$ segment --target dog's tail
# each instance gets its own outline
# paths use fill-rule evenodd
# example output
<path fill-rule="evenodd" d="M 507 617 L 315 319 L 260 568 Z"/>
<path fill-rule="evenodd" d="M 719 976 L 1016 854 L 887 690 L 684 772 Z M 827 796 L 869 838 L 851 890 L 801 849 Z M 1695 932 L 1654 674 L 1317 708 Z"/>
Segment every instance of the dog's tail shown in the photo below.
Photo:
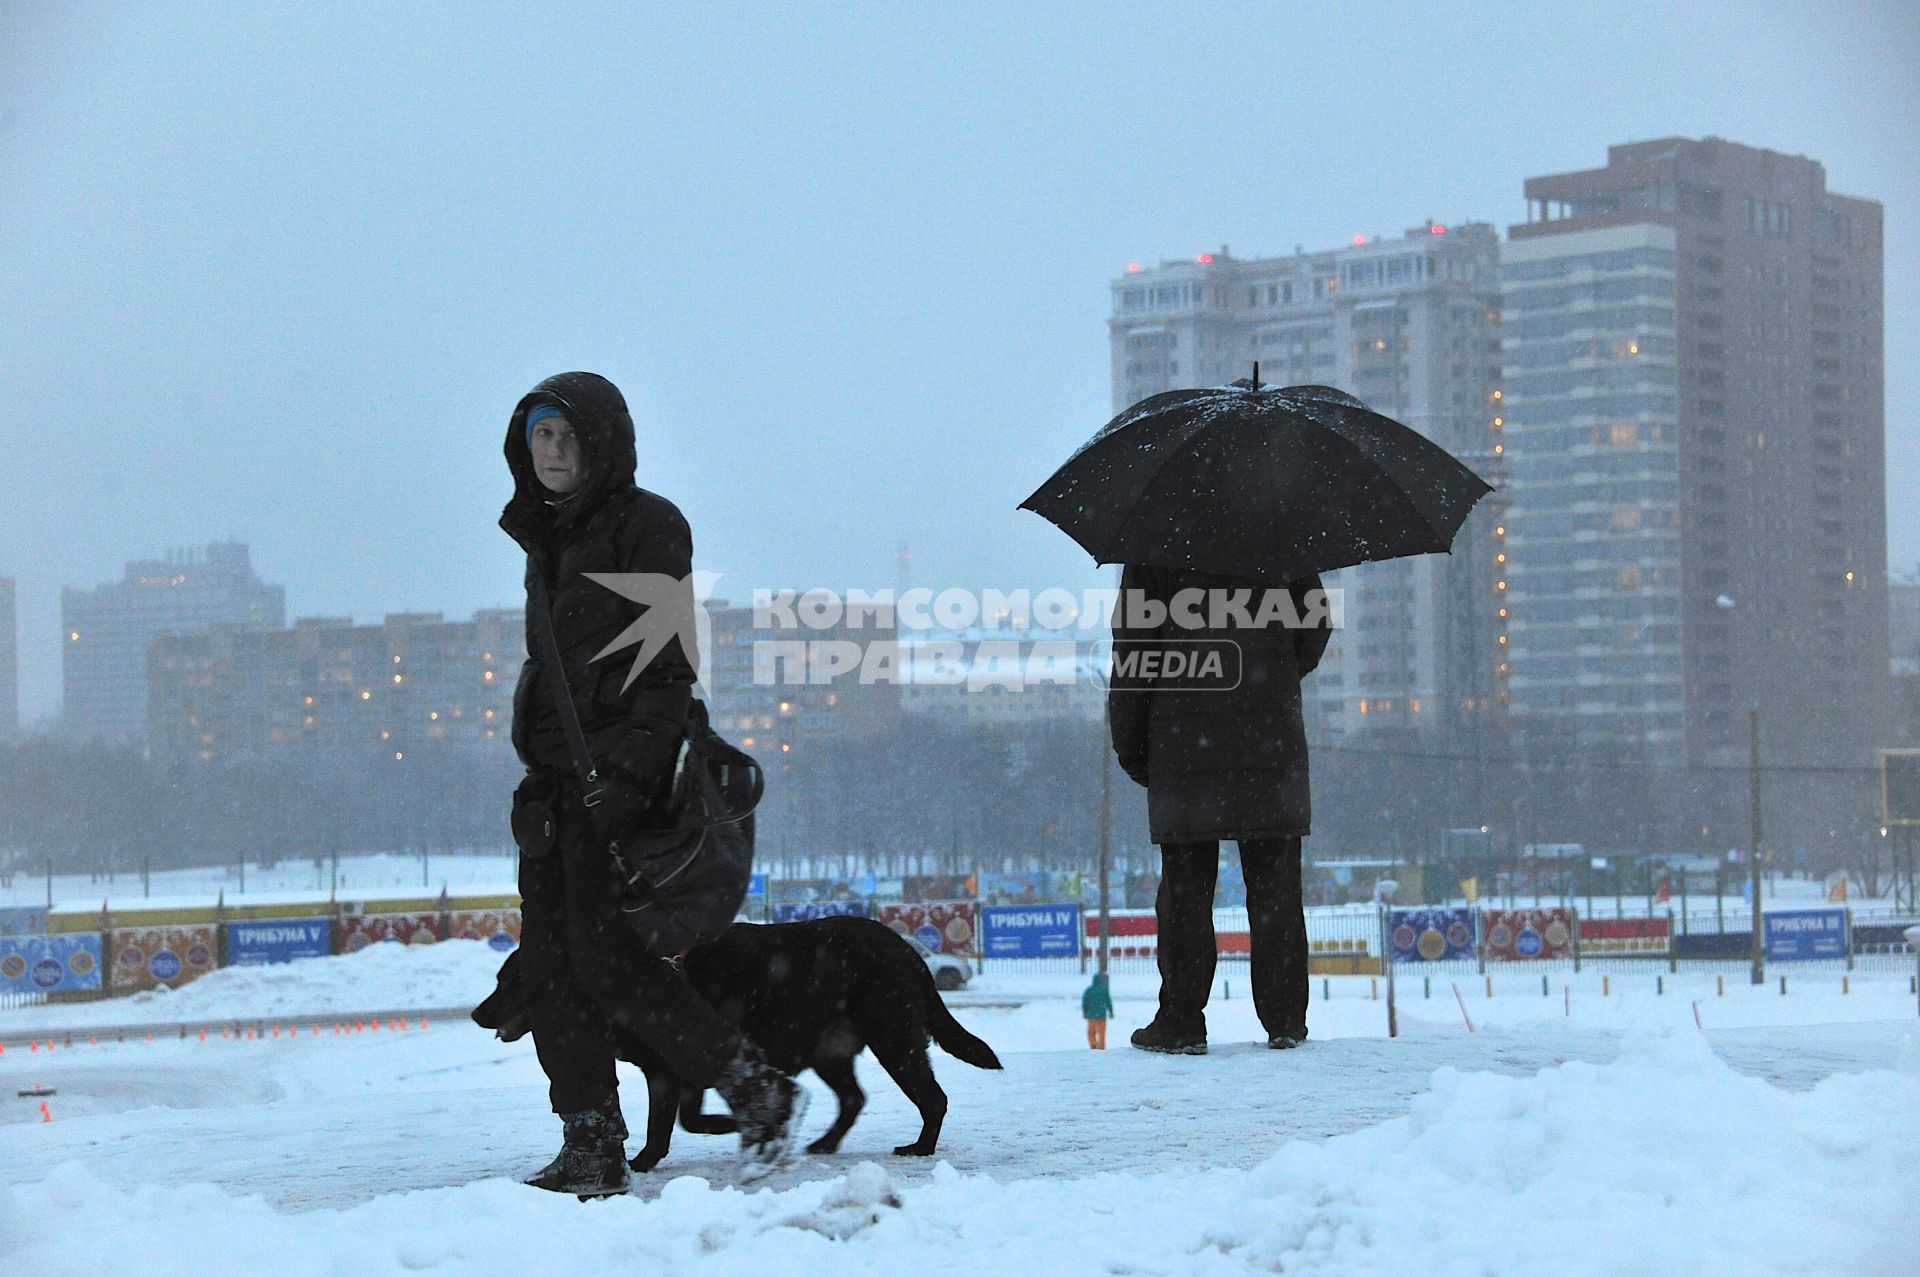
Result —
<path fill-rule="evenodd" d="M 916 960 L 915 965 L 920 968 L 924 981 L 924 990 L 927 1002 L 929 1031 L 934 1041 L 950 1055 L 979 1069 L 997 1070 L 1003 1067 L 991 1047 L 966 1029 L 952 1016 L 924 964 Z"/>

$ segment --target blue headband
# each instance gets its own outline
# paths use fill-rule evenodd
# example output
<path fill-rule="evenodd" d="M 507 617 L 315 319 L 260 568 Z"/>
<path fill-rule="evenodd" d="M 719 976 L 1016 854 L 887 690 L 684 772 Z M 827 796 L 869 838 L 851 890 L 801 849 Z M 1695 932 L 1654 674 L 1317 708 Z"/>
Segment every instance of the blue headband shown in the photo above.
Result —
<path fill-rule="evenodd" d="M 565 418 L 565 410 L 550 404 L 544 404 L 528 410 L 526 421 L 526 439 L 530 450 L 532 443 L 532 430 L 539 421 L 549 417 L 558 417 Z"/>

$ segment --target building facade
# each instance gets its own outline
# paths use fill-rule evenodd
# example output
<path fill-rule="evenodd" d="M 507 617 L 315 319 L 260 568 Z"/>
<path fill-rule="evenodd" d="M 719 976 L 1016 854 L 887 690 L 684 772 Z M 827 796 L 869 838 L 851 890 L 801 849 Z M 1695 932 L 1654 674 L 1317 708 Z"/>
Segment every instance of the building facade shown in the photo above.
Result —
<path fill-rule="evenodd" d="M 162 636 L 151 644 L 150 755 L 165 770 L 205 768 L 271 757 L 296 757 L 323 773 L 333 764 L 345 774 L 376 765 L 401 766 L 447 748 L 465 746 L 511 758 L 512 695 L 524 660 L 524 613 L 516 609 L 488 609 L 468 621 L 445 621 L 439 613 L 390 613 L 381 624 L 355 626 L 349 618 L 300 617 L 291 628 L 265 630 L 230 622 Z"/>
<path fill-rule="evenodd" d="M 1258 360 L 1262 384 L 1322 384 L 1341 389 L 1440 444 L 1496 487 L 1456 536 L 1453 553 L 1362 565 L 1326 575 L 1326 583 L 1345 590 L 1345 617 L 1307 691 L 1310 726 L 1333 737 L 1386 732 L 1483 744 L 1503 721 L 1495 673 L 1503 653 L 1496 582 L 1503 523 L 1503 452 L 1494 422 L 1499 378 L 1498 236 L 1490 225 L 1445 226 L 1428 223 L 1395 240 L 1377 239 L 1330 251 L 1239 261 L 1226 251 L 1130 272 L 1114 281 L 1110 336 L 1114 411 L 1166 390 L 1223 384 L 1249 376 Z"/>
<path fill-rule="evenodd" d="M 222 623 L 254 629 L 278 629 L 284 625 L 284 588 L 260 582 L 253 572 L 244 542 L 211 543 L 203 549 L 171 551 L 165 560 L 128 562 L 122 580 L 87 589 L 62 590 L 63 733 L 71 738 L 105 740 L 142 746 L 148 737 L 148 661 L 151 644 L 159 635 Z"/>
<path fill-rule="evenodd" d="M 1750 711 L 1757 708 L 1781 751 L 1802 761 L 1858 763 L 1885 733 L 1888 666 L 1881 285 L 1882 219 L 1879 203 L 1830 193 L 1819 162 L 1711 139 L 1669 139 L 1609 148 L 1607 167 L 1527 179 L 1528 223 L 1512 226 L 1503 259 L 1505 366 L 1501 405 L 1511 473 L 1510 690 L 1514 723 L 1531 742 L 1653 762 L 1735 763 L 1746 759 Z"/>

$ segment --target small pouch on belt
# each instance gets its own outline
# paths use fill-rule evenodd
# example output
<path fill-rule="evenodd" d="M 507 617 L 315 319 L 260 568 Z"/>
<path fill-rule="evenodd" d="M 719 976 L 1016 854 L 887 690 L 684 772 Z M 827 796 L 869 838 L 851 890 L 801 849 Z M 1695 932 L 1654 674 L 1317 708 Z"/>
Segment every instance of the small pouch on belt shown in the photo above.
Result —
<path fill-rule="evenodd" d="M 557 818 L 552 800 L 556 786 L 528 776 L 516 790 L 510 817 L 511 830 L 516 845 L 525 858 L 537 858 L 548 854 L 555 846 L 557 831 Z"/>

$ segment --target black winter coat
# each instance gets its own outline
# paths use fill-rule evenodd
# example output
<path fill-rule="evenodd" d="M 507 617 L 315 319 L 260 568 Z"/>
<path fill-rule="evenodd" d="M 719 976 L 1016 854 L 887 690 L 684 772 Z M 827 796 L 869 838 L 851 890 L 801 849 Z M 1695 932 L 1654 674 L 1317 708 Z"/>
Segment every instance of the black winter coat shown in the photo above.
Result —
<path fill-rule="evenodd" d="M 526 583 L 530 596 L 536 571 L 544 576 L 552 604 L 555 631 L 569 689 L 596 763 L 612 763 L 638 781 L 654 783 L 672 767 L 687 719 L 698 654 L 685 652 L 677 639 L 667 644 L 627 688 L 622 688 L 639 649 L 631 645 L 592 659 L 646 610 L 643 606 L 586 577 L 585 573 L 658 573 L 683 581 L 691 575 L 691 534 L 686 520 L 668 499 L 634 486 L 636 456 L 633 423 L 618 388 L 595 374 L 574 372 L 544 380 L 514 408 L 504 450 L 517 489 L 498 522 L 528 553 Z M 526 639 L 528 653 L 514 696 L 512 743 L 527 768 L 575 772 L 557 702 L 547 684 L 530 598 Z M 581 488 L 560 504 L 534 473 L 524 422 L 531 406 L 550 402 L 564 410 L 580 441 L 587 474 Z"/>
<path fill-rule="evenodd" d="M 1115 677 L 1108 698 L 1112 744 L 1122 769 L 1148 789 L 1150 835 L 1155 844 L 1307 835 L 1311 825 L 1309 772 L 1300 683 L 1317 665 L 1331 636 L 1330 623 L 1296 629 L 1277 625 L 1188 629 L 1169 618 L 1156 628 L 1129 628 L 1116 610 L 1114 634 L 1117 648 L 1123 640 L 1232 641 L 1240 647 L 1240 681 L 1234 689 L 1160 685 Z M 1257 614 L 1266 584 L 1191 570 L 1129 565 L 1122 572 L 1122 602 L 1135 589 L 1165 605 L 1180 589 L 1250 589 L 1249 611 Z M 1318 577 L 1306 577 L 1289 585 L 1295 615 L 1308 616 L 1305 594 L 1322 587 Z"/>

